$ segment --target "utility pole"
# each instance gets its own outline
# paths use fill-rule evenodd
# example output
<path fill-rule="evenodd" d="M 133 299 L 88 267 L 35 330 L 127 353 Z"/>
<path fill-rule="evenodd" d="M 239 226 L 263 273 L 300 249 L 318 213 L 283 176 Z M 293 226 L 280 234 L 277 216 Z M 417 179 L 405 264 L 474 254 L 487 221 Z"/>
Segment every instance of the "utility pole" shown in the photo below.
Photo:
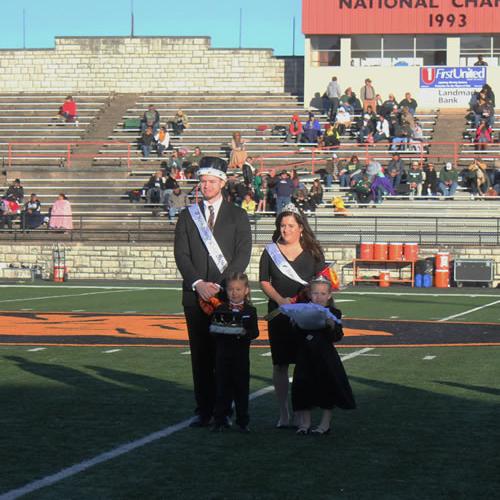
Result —
<path fill-rule="evenodd" d="M 131 18 L 131 38 L 135 37 L 134 36 L 134 0 L 131 0 L 130 6 Z"/>
<path fill-rule="evenodd" d="M 292 37 L 292 55 L 295 56 L 295 32 L 296 20 L 295 16 L 293 16 L 293 20 Z"/>

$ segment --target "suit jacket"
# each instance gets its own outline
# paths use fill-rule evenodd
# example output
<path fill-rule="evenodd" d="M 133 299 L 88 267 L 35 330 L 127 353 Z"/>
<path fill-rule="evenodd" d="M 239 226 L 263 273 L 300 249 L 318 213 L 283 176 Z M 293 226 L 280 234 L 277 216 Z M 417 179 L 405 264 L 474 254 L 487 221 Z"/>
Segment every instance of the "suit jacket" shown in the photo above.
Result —
<path fill-rule="evenodd" d="M 224 200 L 221 205 L 215 223 L 213 233 L 218 244 L 228 263 L 227 269 L 221 274 L 208 252 L 200 236 L 197 228 L 188 210 L 183 210 L 179 216 L 175 232 L 174 253 L 177 266 L 183 278 L 183 297 L 182 302 L 184 306 L 194 306 L 197 302 L 197 295 L 192 289 L 192 284 L 199 279 L 224 285 L 225 277 L 234 272 L 244 272 L 250 260 L 252 241 L 250 225 L 248 216 L 244 210 Z M 204 213 L 203 203 L 199 202 L 203 215 Z"/>

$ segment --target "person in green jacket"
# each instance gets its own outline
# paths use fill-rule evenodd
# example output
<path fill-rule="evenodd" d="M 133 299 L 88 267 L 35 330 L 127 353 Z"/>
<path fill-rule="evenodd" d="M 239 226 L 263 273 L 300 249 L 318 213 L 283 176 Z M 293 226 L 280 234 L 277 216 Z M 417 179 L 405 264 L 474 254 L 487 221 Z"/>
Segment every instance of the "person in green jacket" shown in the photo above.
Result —
<path fill-rule="evenodd" d="M 458 186 L 458 173 L 453 167 L 452 162 L 447 162 L 444 167 L 439 173 L 438 187 L 444 196 L 450 197 L 454 196 Z"/>

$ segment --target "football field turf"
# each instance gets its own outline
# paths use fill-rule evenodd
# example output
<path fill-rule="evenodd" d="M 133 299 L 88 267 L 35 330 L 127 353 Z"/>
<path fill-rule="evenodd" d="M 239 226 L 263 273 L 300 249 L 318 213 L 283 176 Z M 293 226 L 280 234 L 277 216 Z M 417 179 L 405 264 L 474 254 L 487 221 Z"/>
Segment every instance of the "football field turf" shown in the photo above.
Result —
<path fill-rule="evenodd" d="M 492 290 L 465 289 L 441 292 L 395 288 L 380 294 L 375 288 L 354 288 L 338 294 L 337 301 L 345 316 L 346 336 L 339 348 L 359 407 L 353 411 L 335 410 L 331 436 L 295 436 L 294 431 L 274 429 L 277 413 L 271 385 L 271 362 L 265 337 L 251 353 L 251 434 L 244 435 L 232 430 L 221 434 L 187 427 L 193 408 L 189 352 L 183 332 L 179 289 L 174 285 L 113 287 L 70 285 L 2 287 L 0 323 L 1 416 L 0 459 L 2 464 L 0 498 L 80 499 L 135 498 L 262 499 L 301 498 L 397 499 L 416 498 L 493 498 L 499 489 L 498 424 L 500 393 L 500 295 Z M 253 297 L 264 315 L 264 297 L 256 292 Z M 122 329 L 110 335 L 109 329 Z"/>

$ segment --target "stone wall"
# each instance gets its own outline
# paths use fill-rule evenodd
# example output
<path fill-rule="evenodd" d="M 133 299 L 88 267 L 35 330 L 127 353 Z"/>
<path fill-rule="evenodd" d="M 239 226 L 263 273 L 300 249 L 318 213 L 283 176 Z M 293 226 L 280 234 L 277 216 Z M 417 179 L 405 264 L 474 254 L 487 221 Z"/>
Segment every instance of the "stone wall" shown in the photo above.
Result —
<path fill-rule="evenodd" d="M 181 279 L 175 264 L 172 245 L 156 246 L 126 245 L 95 245 L 74 243 L 65 246 L 66 250 L 69 279 L 146 280 L 170 280 Z M 2 244 L 0 246 L 0 278 L 25 278 L 30 277 L 29 267 L 36 265 L 42 266 L 48 275 L 52 267 L 52 246 L 45 244 Z M 438 251 L 450 251 L 452 258 L 475 259 L 492 259 L 496 261 L 496 272 L 494 286 L 500 285 L 500 247 L 473 248 L 469 247 L 437 248 L 425 247 L 420 250 L 420 257 L 434 256 Z M 347 285 L 352 279 L 352 260 L 356 254 L 356 247 L 346 245 L 333 248 L 325 248 L 326 261 L 336 261 L 336 268 L 342 283 Z M 258 281 L 259 261 L 264 245 L 254 245 L 252 259 L 247 271 L 252 281 Z M 17 269 L 9 268 L 12 263 Z M 22 264 L 27 269 L 19 269 Z"/>
<path fill-rule="evenodd" d="M 66 93 L 79 92 L 149 92 L 153 91 L 212 92 L 284 92 L 285 62 L 274 57 L 272 49 L 211 49 L 209 37 L 61 37 L 55 39 L 55 49 L 19 50 L 0 50 L 0 92 L 42 92 L 61 91 Z"/>

